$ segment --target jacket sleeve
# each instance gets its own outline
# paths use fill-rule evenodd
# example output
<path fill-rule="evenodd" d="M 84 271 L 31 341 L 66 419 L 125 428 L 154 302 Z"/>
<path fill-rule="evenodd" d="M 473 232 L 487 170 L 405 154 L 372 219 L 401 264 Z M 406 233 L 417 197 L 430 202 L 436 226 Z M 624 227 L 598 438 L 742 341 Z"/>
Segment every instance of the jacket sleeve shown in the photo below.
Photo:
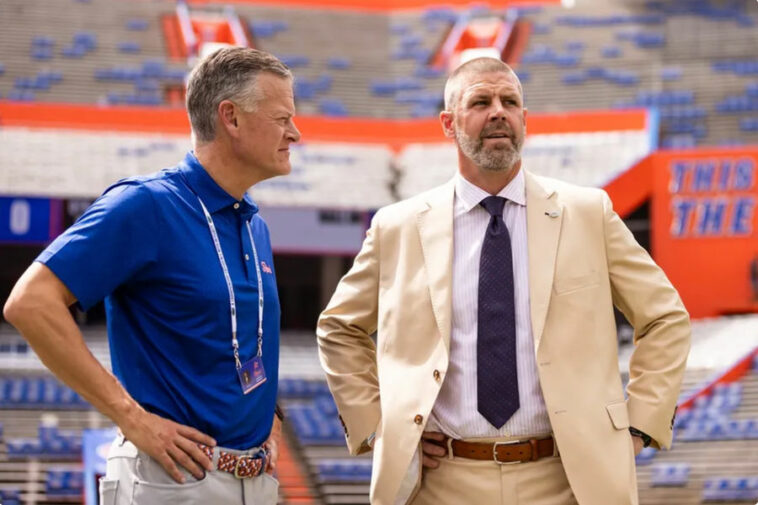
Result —
<path fill-rule="evenodd" d="M 658 448 L 671 448 L 674 416 L 690 346 L 691 331 L 689 317 L 675 288 L 645 250 L 637 243 L 632 234 L 612 208 L 611 202 L 607 194 L 603 193 L 605 240 L 609 273 L 614 304 L 619 308 L 634 328 L 634 349 L 630 362 L 630 379 L 627 387 L 630 424 L 653 438 L 652 445 Z"/>
<path fill-rule="evenodd" d="M 345 432 L 347 444 L 351 454 L 359 454 L 370 450 L 369 440 L 375 432 L 381 417 L 376 348 L 371 335 L 376 331 L 379 283 L 379 221 L 380 211 L 375 216 L 360 251 L 348 273 L 342 278 L 325 310 L 321 314 L 317 326 L 317 338 L 320 362 L 326 373 L 328 385 L 334 397 Z"/>

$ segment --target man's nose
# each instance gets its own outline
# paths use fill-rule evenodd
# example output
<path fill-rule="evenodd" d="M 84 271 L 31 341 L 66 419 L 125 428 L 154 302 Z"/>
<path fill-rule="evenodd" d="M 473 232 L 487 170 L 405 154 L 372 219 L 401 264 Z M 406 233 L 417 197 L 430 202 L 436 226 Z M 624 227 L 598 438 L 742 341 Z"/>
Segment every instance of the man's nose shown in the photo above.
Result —
<path fill-rule="evenodd" d="M 293 142 L 297 142 L 299 141 L 301 137 L 301 133 L 300 132 L 293 121 L 291 121 L 290 127 L 288 130 L 287 135 L 290 141 Z"/>
<path fill-rule="evenodd" d="M 493 101 L 492 109 L 490 115 L 490 121 L 496 122 L 497 121 L 506 119 L 506 110 L 502 103 L 498 100 Z"/>

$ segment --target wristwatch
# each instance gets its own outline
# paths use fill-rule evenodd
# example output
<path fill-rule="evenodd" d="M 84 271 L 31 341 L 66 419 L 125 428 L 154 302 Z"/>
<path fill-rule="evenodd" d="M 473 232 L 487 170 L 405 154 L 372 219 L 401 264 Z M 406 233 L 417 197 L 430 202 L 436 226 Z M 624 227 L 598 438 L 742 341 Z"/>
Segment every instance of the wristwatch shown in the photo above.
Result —
<path fill-rule="evenodd" d="M 647 448 L 651 443 L 652 442 L 652 438 L 650 436 L 643 432 L 633 427 L 630 427 L 629 430 L 631 434 L 631 435 L 640 437 L 642 439 L 643 443 L 643 447 Z"/>

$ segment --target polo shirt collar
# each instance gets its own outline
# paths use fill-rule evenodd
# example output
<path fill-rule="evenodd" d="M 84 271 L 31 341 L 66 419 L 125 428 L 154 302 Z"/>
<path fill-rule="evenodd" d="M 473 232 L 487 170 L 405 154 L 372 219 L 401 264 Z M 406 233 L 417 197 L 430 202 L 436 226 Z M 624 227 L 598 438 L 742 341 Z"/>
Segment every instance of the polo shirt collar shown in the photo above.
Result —
<path fill-rule="evenodd" d="M 457 171 L 455 183 L 455 191 L 456 197 L 460 199 L 463 212 L 466 213 L 480 204 L 483 199 L 491 195 L 482 189 L 467 180 Z M 519 170 L 514 178 L 496 195 L 522 206 L 526 206 L 525 184 L 525 180 L 522 167 Z"/>
<path fill-rule="evenodd" d="M 232 206 L 236 203 L 240 203 L 240 213 L 244 216 L 251 216 L 258 212 L 258 206 L 252 199 L 248 193 L 245 193 L 242 200 L 238 201 L 217 184 L 204 168 L 191 150 L 186 155 L 184 159 L 179 165 L 179 170 L 184 176 L 191 190 L 202 200 L 208 211 L 212 214 L 227 207 Z"/>

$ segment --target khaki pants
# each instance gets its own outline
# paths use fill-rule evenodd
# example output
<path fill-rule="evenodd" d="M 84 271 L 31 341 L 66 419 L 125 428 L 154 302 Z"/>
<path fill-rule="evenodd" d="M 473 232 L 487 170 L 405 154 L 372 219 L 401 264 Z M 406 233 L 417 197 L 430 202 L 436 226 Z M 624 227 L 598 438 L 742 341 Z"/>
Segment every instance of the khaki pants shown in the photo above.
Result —
<path fill-rule="evenodd" d="M 203 480 L 198 480 L 184 470 L 186 480 L 184 484 L 176 483 L 156 461 L 119 436 L 113 443 L 108 454 L 106 474 L 100 481 L 100 505 L 262 505 L 273 505 L 277 503 L 279 482 L 273 477 L 265 473 L 253 478 L 237 479 L 231 474 L 216 470 L 207 473 Z M 243 454 L 250 451 L 238 451 L 223 449 L 236 454 Z M 214 468 L 218 458 L 217 451 L 214 451 Z"/>
<path fill-rule="evenodd" d="M 435 469 L 423 468 L 421 487 L 416 496 L 410 503 L 414 505 L 578 505 L 571 490 L 559 456 L 552 456 L 535 461 L 517 464 L 502 465 L 492 461 L 481 461 L 455 457 L 441 458 L 439 467 Z"/>

